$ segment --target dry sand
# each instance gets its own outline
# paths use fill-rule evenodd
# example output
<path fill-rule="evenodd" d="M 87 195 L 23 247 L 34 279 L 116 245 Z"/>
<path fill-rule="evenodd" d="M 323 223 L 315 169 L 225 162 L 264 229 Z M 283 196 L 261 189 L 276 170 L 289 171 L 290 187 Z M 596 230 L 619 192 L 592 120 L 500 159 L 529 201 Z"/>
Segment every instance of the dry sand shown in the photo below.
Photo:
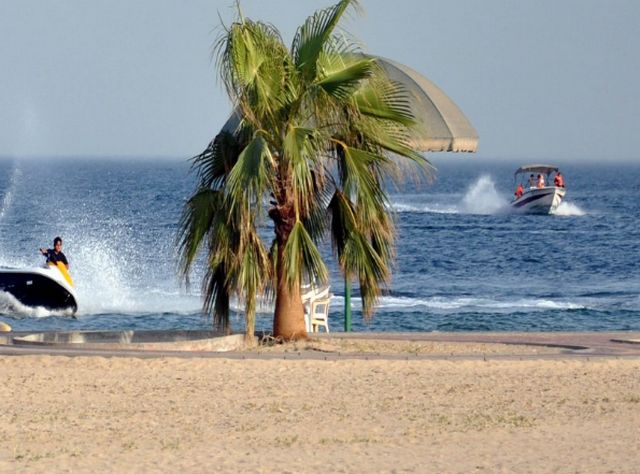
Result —
<path fill-rule="evenodd" d="M 482 359 L 454 360 L 234 360 L 222 358 L 176 358 L 74 357 L 40 356 L 0 357 L 0 472 L 398 472 L 640 472 L 640 358 L 583 358 L 523 360 Z M 547 353 L 556 349 L 474 344 L 435 343 L 410 350 L 433 354 Z M 408 346 L 367 342 L 368 349 L 380 352 L 406 351 Z M 363 350 L 362 341 L 352 347 L 329 340 L 321 350 Z"/>

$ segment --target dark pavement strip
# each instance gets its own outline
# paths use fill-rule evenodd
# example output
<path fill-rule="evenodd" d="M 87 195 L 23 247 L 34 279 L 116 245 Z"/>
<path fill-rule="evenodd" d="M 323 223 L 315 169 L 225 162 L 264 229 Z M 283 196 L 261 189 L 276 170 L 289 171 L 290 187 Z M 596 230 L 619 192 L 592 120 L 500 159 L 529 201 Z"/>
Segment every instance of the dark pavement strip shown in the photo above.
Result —
<path fill-rule="evenodd" d="M 101 349 L 98 344 L 89 344 L 84 347 L 80 344 L 12 345 L 9 338 L 17 333 L 5 333 L 0 336 L 0 356 L 41 355 L 155 358 L 160 357 L 199 358 L 256 359 L 271 360 L 275 359 L 292 360 L 338 360 L 347 359 L 370 360 L 534 360 L 574 358 L 586 359 L 595 358 L 640 358 L 640 332 L 540 333 L 492 333 L 470 332 L 468 333 L 336 333 L 313 335 L 314 339 L 337 338 L 341 339 L 418 342 L 477 343 L 542 346 L 561 348 L 560 352 L 555 354 L 476 354 L 472 355 L 440 354 L 329 352 L 317 350 L 290 351 L 284 352 L 242 351 L 218 352 L 208 351 L 132 349 L 123 344 L 118 348 Z"/>

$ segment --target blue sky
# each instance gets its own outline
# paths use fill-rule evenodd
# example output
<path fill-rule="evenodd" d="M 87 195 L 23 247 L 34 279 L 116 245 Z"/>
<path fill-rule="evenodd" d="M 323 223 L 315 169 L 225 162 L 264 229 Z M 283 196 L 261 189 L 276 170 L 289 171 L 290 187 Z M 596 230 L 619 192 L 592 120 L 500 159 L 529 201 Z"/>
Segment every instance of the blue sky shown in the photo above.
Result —
<path fill-rule="evenodd" d="M 629 0 L 395 0 L 361 0 L 365 15 L 351 15 L 344 27 L 362 41 L 367 51 L 405 63 L 434 81 L 461 107 L 480 134 L 480 149 L 475 159 L 514 161 L 640 161 L 635 141 L 640 128 L 640 53 L 640 2 Z M 209 56 L 221 18 L 230 23 L 235 13 L 232 0 L 92 0 L 3 2 L 0 18 L 2 73 L 0 77 L 0 157 L 80 157 L 187 158 L 201 151 L 222 125 L 231 109 Z M 241 4 L 245 16 L 277 25 L 289 45 L 297 26 L 316 9 L 330 5 L 332 1 L 243 0 Z M 465 154 L 451 159 L 470 159 Z"/>

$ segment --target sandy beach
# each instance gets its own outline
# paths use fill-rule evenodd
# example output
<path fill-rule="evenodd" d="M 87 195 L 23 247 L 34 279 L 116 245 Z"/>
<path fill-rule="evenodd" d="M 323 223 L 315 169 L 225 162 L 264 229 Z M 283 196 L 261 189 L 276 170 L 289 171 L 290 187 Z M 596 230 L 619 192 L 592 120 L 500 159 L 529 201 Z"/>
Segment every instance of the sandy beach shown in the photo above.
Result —
<path fill-rule="evenodd" d="M 553 358 L 559 349 L 485 344 L 431 342 L 414 349 L 430 354 L 463 355 L 460 359 L 427 359 L 407 360 L 375 359 L 302 360 L 155 357 L 151 358 L 45 355 L 1 356 L 0 472 L 507 472 L 638 472 L 640 440 L 640 357 Z M 402 352 L 407 346 L 358 341 L 354 348 L 361 351 L 365 344 L 389 354 Z M 514 355 L 508 359 L 471 357 L 480 353 Z"/>

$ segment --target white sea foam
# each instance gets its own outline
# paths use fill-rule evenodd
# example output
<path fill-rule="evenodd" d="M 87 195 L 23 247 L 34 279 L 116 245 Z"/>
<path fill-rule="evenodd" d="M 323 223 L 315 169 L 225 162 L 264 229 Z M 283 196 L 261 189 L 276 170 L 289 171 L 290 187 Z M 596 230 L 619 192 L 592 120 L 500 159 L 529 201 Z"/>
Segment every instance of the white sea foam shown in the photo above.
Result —
<path fill-rule="evenodd" d="M 154 280 L 154 275 L 149 271 L 153 266 L 142 268 L 133 259 L 125 258 L 130 249 L 114 246 L 112 242 L 118 242 L 125 246 L 127 242 L 127 229 L 119 229 L 115 227 L 112 232 L 110 241 L 85 234 L 81 238 L 75 237 L 72 271 L 78 297 L 78 316 L 111 313 L 140 314 L 159 313 L 189 314 L 199 311 L 203 305 L 199 294 L 189 294 L 181 289 L 176 278 Z"/>
<path fill-rule="evenodd" d="M 378 306 L 382 309 L 400 311 L 405 310 L 422 309 L 448 312 L 453 311 L 499 311 L 536 310 L 562 310 L 587 309 L 584 305 L 576 302 L 561 300 L 552 300 L 540 298 L 530 298 L 510 300 L 498 300 L 486 298 L 460 297 L 440 297 L 420 298 L 385 296 L 380 298 Z M 352 298 L 352 304 L 354 308 L 361 308 L 360 298 Z M 340 297 L 336 302 L 339 307 L 341 302 L 344 306 L 344 300 Z"/>
<path fill-rule="evenodd" d="M 507 200 L 497 191 L 492 178 L 488 175 L 482 175 L 472 184 L 469 187 L 462 198 L 457 194 L 441 195 L 436 197 L 440 200 L 446 199 L 450 202 L 445 203 L 441 202 L 413 202 L 401 199 L 393 203 L 392 207 L 396 212 L 419 213 L 450 214 L 477 214 L 486 215 L 504 212 L 508 205 Z M 436 196 L 429 195 L 412 197 L 414 201 L 420 199 L 434 199 Z"/>
<path fill-rule="evenodd" d="M 587 307 L 582 304 L 566 301 L 560 301 L 544 299 L 522 299 L 510 302 L 497 302 L 490 305 L 496 308 L 503 309 L 508 309 L 508 310 L 521 308 L 524 309 L 551 309 L 566 310 L 587 309 Z"/>
<path fill-rule="evenodd" d="M 41 318 L 53 316 L 72 316 L 72 312 L 71 309 L 61 310 L 50 310 L 40 306 L 36 307 L 27 306 L 18 301 L 12 294 L 0 290 L 0 314 L 10 314 L 17 317 L 26 317 Z"/>
<path fill-rule="evenodd" d="M 587 215 L 585 211 L 575 204 L 570 202 L 564 201 L 558 207 L 554 213 L 555 215 L 564 216 L 582 216 Z"/>
<path fill-rule="evenodd" d="M 461 212 L 472 214 L 495 214 L 504 211 L 508 204 L 506 200 L 496 189 L 492 178 L 488 175 L 482 175 L 469 187 L 462 200 L 459 206 Z"/>
<path fill-rule="evenodd" d="M 458 208 L 456 206 L 433 203 L 427 204 L 411 204 L 400 202 L 392 204 L 393 210 L 400 213 L 424 213 L 447 214 L 455 214 L 459 212 Z"/>

